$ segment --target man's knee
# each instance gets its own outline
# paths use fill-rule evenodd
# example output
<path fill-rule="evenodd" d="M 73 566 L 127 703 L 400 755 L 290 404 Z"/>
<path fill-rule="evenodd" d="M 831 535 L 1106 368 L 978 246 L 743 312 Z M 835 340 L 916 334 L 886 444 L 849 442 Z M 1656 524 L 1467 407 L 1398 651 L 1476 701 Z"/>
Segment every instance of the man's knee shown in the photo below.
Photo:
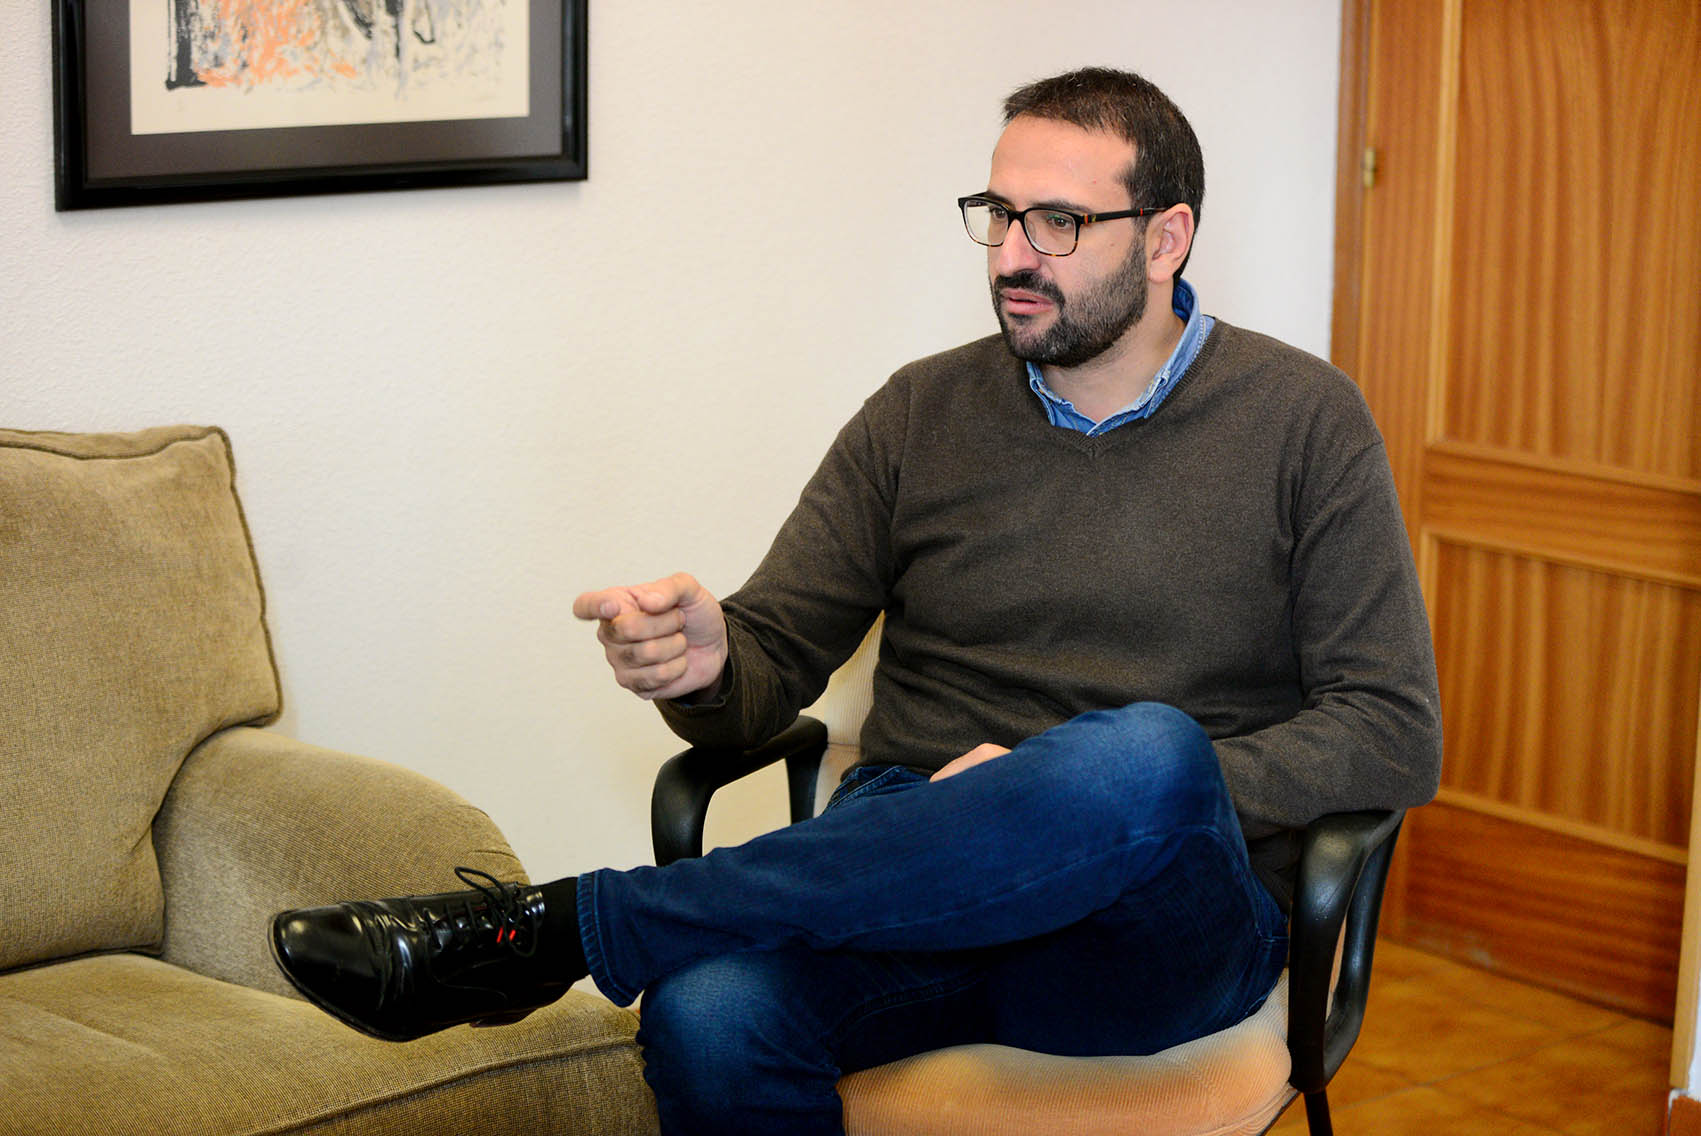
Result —
<path fill-rule="evenodd" d="M 1137 800 L 1167 814 L 1198 813 L 1214 817 L 1226 795 L 1218 759 L 1210 739 L 1196 721 L 1181 710 L 1163 703 L 1141 702 L 1120 708 L 1091 711 L 1065 723 L 1043 735 L 1053 752 L 1046 760 L 1074 782 L 1074 789 L 1086 799 L 1096 798 L 1110 811 L 1126 809 Z"/>

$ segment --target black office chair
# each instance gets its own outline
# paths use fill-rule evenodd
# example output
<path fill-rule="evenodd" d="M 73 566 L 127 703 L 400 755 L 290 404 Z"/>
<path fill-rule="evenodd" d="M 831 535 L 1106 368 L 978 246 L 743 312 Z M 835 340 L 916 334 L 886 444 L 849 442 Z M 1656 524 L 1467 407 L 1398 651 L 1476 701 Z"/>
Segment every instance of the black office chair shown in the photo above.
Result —
<path fill-rule="evenodd" d="M 1060 1058 L 987 1045 L 942 1050 L 847 1076 L 840 1081 L 848 1132 L 892 1136 L 957 1133 L 1065 1136 L 1069 1133 L 1137 1132 L 1150 1136 L 1265 1132 L 1296 1096 L 1303 1096 L 1311 1136 L 1332 1134 L 1326 1089 L 1359 1034 L 1364 1014 L 1381 898 L 1403 812 L 1355 812 L 1325 815 L 1304 830 L 1290 929 L 1289 968 L 1264 1008 L 1247 1021 L 1201 1040 L 1148 1057 Z M 652 800 L 652 834 L 658 865 L 702 854 L 703 824 L 715 790 L 776 762 L 785 762 L 793 823 L 814 816 L 829 732 L 820 720 L 802 717 L 761 748 L 739 752 L 693 748 L 670 759 L 658 773 Z"/>

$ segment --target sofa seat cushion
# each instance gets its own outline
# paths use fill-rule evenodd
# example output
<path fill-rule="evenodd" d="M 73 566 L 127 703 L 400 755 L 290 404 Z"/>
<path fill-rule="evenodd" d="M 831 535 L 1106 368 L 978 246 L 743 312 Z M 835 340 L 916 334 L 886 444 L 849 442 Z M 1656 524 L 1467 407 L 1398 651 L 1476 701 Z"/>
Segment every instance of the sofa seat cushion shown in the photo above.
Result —
<path fill-rule="evenodd" d="M 263 616 L 263 597 L 235 487 L 229 447 L 223 434 L 212 428 L 174 427 L 123 435 L 74 435 L 0 430 L 0 777 L 7 789 L 0 797 L 0 970 L 92 951 L 157 947 L 162 936 L 163 899 L 150 829 L 174 775 L 190 750 L 221 727 L 275 717 L 280 695 Z"/>
<path fill-rule="evenodd" d="M 623 1134 L 656 1132 L 653 1102 L 642 1079 L 633 1015 L 580 991 L 512 1026 L 487 1029 L 457 1028 L 407 1044 L 384 1043 L 357 1033 L 304 1002 L 219 981 L 137 954 L 114 954 L 83 958 L 0 975 L 0 1085 L 5 1085 L 5 1131 L 18 1136 L 96 1131 L 104 1136 L 317 1133 L 540 1133 Z"/>

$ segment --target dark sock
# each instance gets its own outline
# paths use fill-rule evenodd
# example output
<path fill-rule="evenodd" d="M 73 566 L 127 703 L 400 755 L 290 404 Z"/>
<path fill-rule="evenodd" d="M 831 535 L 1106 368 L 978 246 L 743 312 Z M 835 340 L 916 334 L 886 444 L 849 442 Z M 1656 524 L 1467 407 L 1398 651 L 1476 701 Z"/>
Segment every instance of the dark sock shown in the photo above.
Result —
<path fill-rule="evenodd" d="M 577 877 L 568 877 L 538 886 L 544 898 L 544 912 L 541 949 L 550 959 L 559 961 L 559 972 L 568 982 L 575 982 L 589 974 L 580 934 L 577 909 Z"/>

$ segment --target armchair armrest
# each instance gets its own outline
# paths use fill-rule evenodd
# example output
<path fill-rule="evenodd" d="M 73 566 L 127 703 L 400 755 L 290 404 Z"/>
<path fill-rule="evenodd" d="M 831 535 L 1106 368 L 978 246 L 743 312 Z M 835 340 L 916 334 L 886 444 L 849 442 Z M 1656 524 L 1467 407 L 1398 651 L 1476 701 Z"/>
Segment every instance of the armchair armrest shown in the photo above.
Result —
<path fill-rule="evenodd" d="M 1405 813 L 1397 810 L 1329 814 L 1313 822 L 1304 833 L 1290 928 L 1289 1015 L 1288 1043 L 1293 1064 L 1291 1083 L 1304 1094 L 1321 1092 L 1338 1069 L 1362 1026 L 1381 900 L 1392 851 Z M 1341 954 L 1338 982 L 1333 979 L 1337 945 Z"/>
<path fill-rule="evenodd" d="M 267 730 L 240 727 L 223 730 L 192 751 L 178 775 L 155 822 L 154 836 L 165 894 L 165 929 L 162 958 L 202 974 L 274 993 L 293 994 L 270 957 L 270 918 L 280 910 L 354 898 L 430 893 L 460 889 L 452 867 L 465 864 L 506 880 L 523 878 L 523 868 L 487 815 L 433 780 L 400 766 L 312 746 Z"/>
<path fill-rule="evenodd" d="M 717 789 L 783 759 L 787 767 L 790 815 L 794 823 L 812 816 L 815 782 L 828 739 L 827 728 L 816 719 L 801 715 L 793 724 L 762 746 L 747 751 L 696 747 L 670 758 L 659 771 L 652 796 L 652 838 L 658 866 L 701 855 L 704 824 L 710 799 Z"/>

